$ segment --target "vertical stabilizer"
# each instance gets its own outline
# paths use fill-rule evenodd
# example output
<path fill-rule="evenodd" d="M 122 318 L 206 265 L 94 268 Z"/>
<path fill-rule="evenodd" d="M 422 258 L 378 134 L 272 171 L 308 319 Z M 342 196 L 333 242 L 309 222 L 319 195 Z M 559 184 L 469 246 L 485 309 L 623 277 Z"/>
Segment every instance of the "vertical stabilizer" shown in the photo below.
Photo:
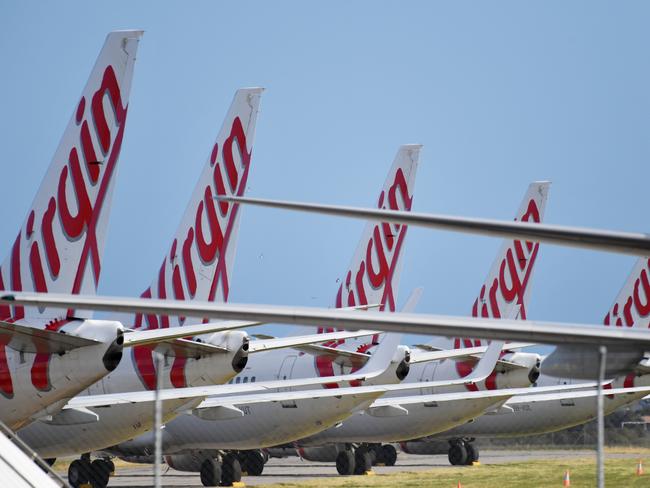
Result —
<path fill-rule="evenodd" d="M 483 317 L 525 320 L 528 303 L 531 292 L 530 282 L 539 249 L 539 243 L 515 240 L 504 240 L 491 267 L 486 279 L 472 307 L 472 317 Z M 550 182 L 541 181 L 530 184 L 517 212 L 515 220 L 540 223 L 544 216 Z M 473 362 L 457 361 L 455 367 L 460 377 L 466 377 L 471 373 L 474 366 Z M 455 338 L 453 348 L 481 346 L 481 339 Z M 476 385 L 466 385 L 469 390 L 477 390 Z M 490 382 L 488 377 L 487 385 L 494 385 L 494 381 Z"/>
<path fill-rule="evenodd" d="M 607 326 L 623 327 L 628 328 L 634 327 L 646 329 L 650 328 L 650 260 L 645 257 L 638 259 L 614 303 L 605 316 L 604 323 Z"/>
<path fill-rule="evenodd" d="M 247 185 L 260 100 L 263 88 L 245 88 L 237 91 L 221 128 L 218 134 L 178 228 L 160 267 L 152 283 L 140 296 L 150 298 L 226 302 L 228 299 L 236 249 L 240 212 L 239 205 L 215 201 L 216 195 L 243 196 Z M 155 374 L 151 347 L 132 347 L 133 360 L 138 374 L 147 389 L 155 388 Z M 201 322 L 201 318 L 174 317 L 136 314 L 129 319 L 135 328 L 155 329 L 183 325 L 186 321 Z M 186 386 L 184 369 L 186 358 L 176 357 L 170 373 L 174 386 Z"/>
<path fill-rule="evenodd" d="M 375 303 L 380 305 L 380 310 L 396 311 L 397 293 L 403 260 L 403 245 L 407 230 L 405 225 L 375 222 L 367 222 L 349 267 L 343 276 L 336 297 L 335 304 L 337 308 Z M 413 193 L 421 146 L 413 144 L 400 146 L 377 201 L 377 208 L 410 211 L 413 199 Z M 324 356 L 316 356 L 315 361 L 317 370 L 320 376 L 334 375 L 332 359 Z M 360 352 L 366 352 L 374 345 L 379 343 L 378 337 L 374 336 L 370 344 L 362 344 L 356 349 Z M 334 331 L 334 328 L 322 328 L 317 329 L 319 333 Z M 326 344 L 331 347 L 340 346 L 344 341 Z"/>
<path fill-rule="evenodd" d="M 52 292 L 94 294 L 98 283 L 118 160 L 125 128 L 132 77 L 137 48 L 142 31 L 115 31 L 108 35 L 101 51 L 30 209 L 9 253 L 0 268 L 0 289 Z M 55 319 L 64 318 L 74 311 L 18 307 L 0 307 L 0 316 L 17 320 L 25 317 Z"/>
<path fill-rule="evenodd" d="M 161 266 L 151 285 L 141 296 L 146 297 L 192 300 L 227 301 L 236 249 L 240 210 L 239 205 L 216 201 L 214 197 L 218 195 L 243 196 L 249 174 L 258 111 L 262 88 L 245 88 L 237 91 L 223 124 L 214 143 L 191 198 Z M 183 324 L 185 319 L 151 315 L 135 316 L 135 327 L 157 328 Z"/>
<path fill-rule="evenodd" d="M 539 243 L 515 240 L 505 240 L 500 249 L 476 300 L 472 306 L 472 317 L 485 317 L 513 319 L 517 318 L 526 319 L 526 312 L 530 294 L 530 281 L 539 248 Z M 550 182 L 535 182 L 530 184 L 515 217 L 516 221 L 532 222 L 539 223 L 543 220 Z"/>

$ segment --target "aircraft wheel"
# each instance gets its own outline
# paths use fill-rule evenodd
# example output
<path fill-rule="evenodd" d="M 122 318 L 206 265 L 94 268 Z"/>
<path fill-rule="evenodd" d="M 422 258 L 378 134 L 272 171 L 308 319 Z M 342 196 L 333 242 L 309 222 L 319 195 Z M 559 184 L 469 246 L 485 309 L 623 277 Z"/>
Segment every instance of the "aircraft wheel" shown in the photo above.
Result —
<path fill-rule="evenodd" d="M 73 461 L 70 465 L 68 469 L 68 482 L 72 488 L 79 488 L 81 485 L 89 482 L 89 476 L 90 467 L 89 463 L 87 463 L 79 459 Z"/>
<path fill-rule="evenodd" d="M 336 466 L 337 470 L 340 475 L 350 475 L 354 474 L 355 468 L 355 457 L 354 453 L 350 450 L 344 450 L 339 452 L 336 458 Z"/>
<path fill-rule="evenodd" d="M 450 446 L 449 450 L 448 455 L 449 462 L 453 465 L 466 465 L 468 456 L 467 451 L 464 445 L 460 443 L 457 443 Z"/>
<path fill-rule="evenodd" d="M 466 464 L 468 465 L 472 465 L 472 463 L 478 461 L 479 457 L 479 451 L 478 447 L 473 444 L 469 443 L 466 443 L 465 446 L 467 453 L 467 459 Z"/>
<path fill-rule="evenodd" d="M 260 476 L 264 470 L 265 460 L 263 455 L 261 451 L 255 450 L 249 451 L 244 451 L 240 453 L 240 460 L 242 471 L 246 473 L 251 476 Z"/>
<path fill-rule="evenodd" d="M 100 459 L 95 459 L 90 465 L 90 470 L 89 481 L 93 488 L 106 488 L 108 484 L 110 475 L 110 466 L 105 461 Z"/>
<path fill-rule="evenodd" d="M 115 472 L 115 466 L 114 462 L 110 459 L 105 459 L 104 461 L 109 470 L 109 475 L 113 475 Z"/>
<path fill-rule="evenodd" d="M 380 446 L 376 446 L 372 445 L 367 447 L 368 452 L 370 456 L 371 464 L 371 466 L 375 466 L 379 463 L 383 463 L 383 459 L 382 461 L 380 451 Z"/>
<path fill-rule="evenodd" d="M 371 458 L 370 454 L 366 448 L 357 448 L 355 451 L 355 461 L 354 474 L 359 475 L 363 474 L 372 469 L 372 465 Z"/>
<path fill-rule="evenodd" d="M 200 478 L 203 486 L 218 486 L 222 478 L 222 468 L 220 463 L 216 459 L 212 458 L 207 458 L 201 465 L 200 474 Z"/>
<path fill-rule="evenodd" d="M 379 453 L 380 453 L 379 457 L 381 457 L 383 463 L 387 466 L 394 466 L 396 462 L 397 458 L 397 452 L 394 446 L 390 445 L 391 444 L 382 445 L 379 449 Z"/>
<path fill-rule="evenodd" d="M 221 484 L 224 486 L 231 486 L 235 482 L 241 481 L 242 471 L 241 465 L 237 457 L 231 454 L 228 454 L 223 457 L 222 465 Z"/>

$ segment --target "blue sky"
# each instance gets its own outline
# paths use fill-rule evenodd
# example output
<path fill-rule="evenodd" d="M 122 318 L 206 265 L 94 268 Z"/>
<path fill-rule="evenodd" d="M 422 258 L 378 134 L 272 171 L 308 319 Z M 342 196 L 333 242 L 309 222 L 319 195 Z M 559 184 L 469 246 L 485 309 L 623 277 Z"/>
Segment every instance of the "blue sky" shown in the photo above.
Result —
<path fill-rule="evenodd" d="M 552 180 L 546 222 L 635 231 L 648 230 L 650 74 L 649 6 L 642 2 L 145 2 L 4 2 L 0 3 L 0 141 L 0 163 L 5 181 L 0 197 L 0 249 L 7 253 L 54 151 L 108 30 L 142 27 L 146 32 L 140 43 L 100 288 L 104 294 L 137 295 L 150 283 L 178 223 L 236 87 L 266 86 L 258 125 L 248 195 L 368 206 L 373 204 L 397 147 L 403 143 L 424 143 L 413 210 L 511 219 L 530 180 Z M 232 295 L 232 301 L 326 306 L 333 303 L 339 275 L 344 272 L 363 226 L 362 222 L 246 208 L 243 215 Z M 400 295 L 403 301 L 412 287 L 425 286 L 419 311 L 467 315 L 499 246 L 497 239 L 410 229 Z M 600 322 L 631 268 L 635 258 L 542 245 L 534 278 L 529 318 L 561 321 Z"/>

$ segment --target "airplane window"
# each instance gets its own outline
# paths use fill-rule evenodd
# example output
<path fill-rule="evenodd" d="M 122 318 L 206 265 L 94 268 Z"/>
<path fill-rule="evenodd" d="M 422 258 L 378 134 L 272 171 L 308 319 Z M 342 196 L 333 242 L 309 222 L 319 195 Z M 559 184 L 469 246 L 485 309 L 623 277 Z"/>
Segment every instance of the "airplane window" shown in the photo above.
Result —
<path fill-rule="evenodd" d="M 251 377 L 251 382 L 255 382 L 256 381 L 256 377 L 254 376 Z"/>
<path fill-rule="evenodd" d="M 238 384 L 240 383 L 241 379 L 242 378 L 238 377 L 235 379 L 235 383 Z"/>
<path fill-rule="evenodd" d="M 243 383 L 247 383 L 248 381 L 248 377 L 244 377 L 243 379 Z"/>

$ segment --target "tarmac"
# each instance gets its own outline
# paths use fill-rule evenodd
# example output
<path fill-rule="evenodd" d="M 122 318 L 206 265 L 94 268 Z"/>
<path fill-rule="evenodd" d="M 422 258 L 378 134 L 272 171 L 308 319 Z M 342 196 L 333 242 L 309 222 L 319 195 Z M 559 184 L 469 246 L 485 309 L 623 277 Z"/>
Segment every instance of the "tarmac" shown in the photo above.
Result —
<path fill-rule="evenodd" d="M 338 477 L 334 464 L 311 462 L 294 457 L 279 459 L 270 459 L 261 476 L 246 476 L 241 479 L 248 486 L 261 486 L 274 483 L 293 483 L 320 478 Z M 540 450 L 530 451 L 498 450 L 490 451 L 481 452 L 480 464 L 498 464 L 536 460 L 566 459 L 570 457 L 596 456 L 594 450 Z M 422 471 L 443 466 L 450 466 L 446 455 L 410 455 L 399 452 L 396 466 L 375 466 L 372 470 L 379 474 L 397 473 L 401 471 Z M 151 487 L 153 483 L 152 466 L 144 465 L 135 467 L 119 467 L 109 483 L 109 487 Z M 178 472 L 164 465 L 163 484 L 166 488 L 195 487 L 202 486 L 198 473 Z M 607 455 L 614 457 L 635 457 L 635 454 Z"/>

